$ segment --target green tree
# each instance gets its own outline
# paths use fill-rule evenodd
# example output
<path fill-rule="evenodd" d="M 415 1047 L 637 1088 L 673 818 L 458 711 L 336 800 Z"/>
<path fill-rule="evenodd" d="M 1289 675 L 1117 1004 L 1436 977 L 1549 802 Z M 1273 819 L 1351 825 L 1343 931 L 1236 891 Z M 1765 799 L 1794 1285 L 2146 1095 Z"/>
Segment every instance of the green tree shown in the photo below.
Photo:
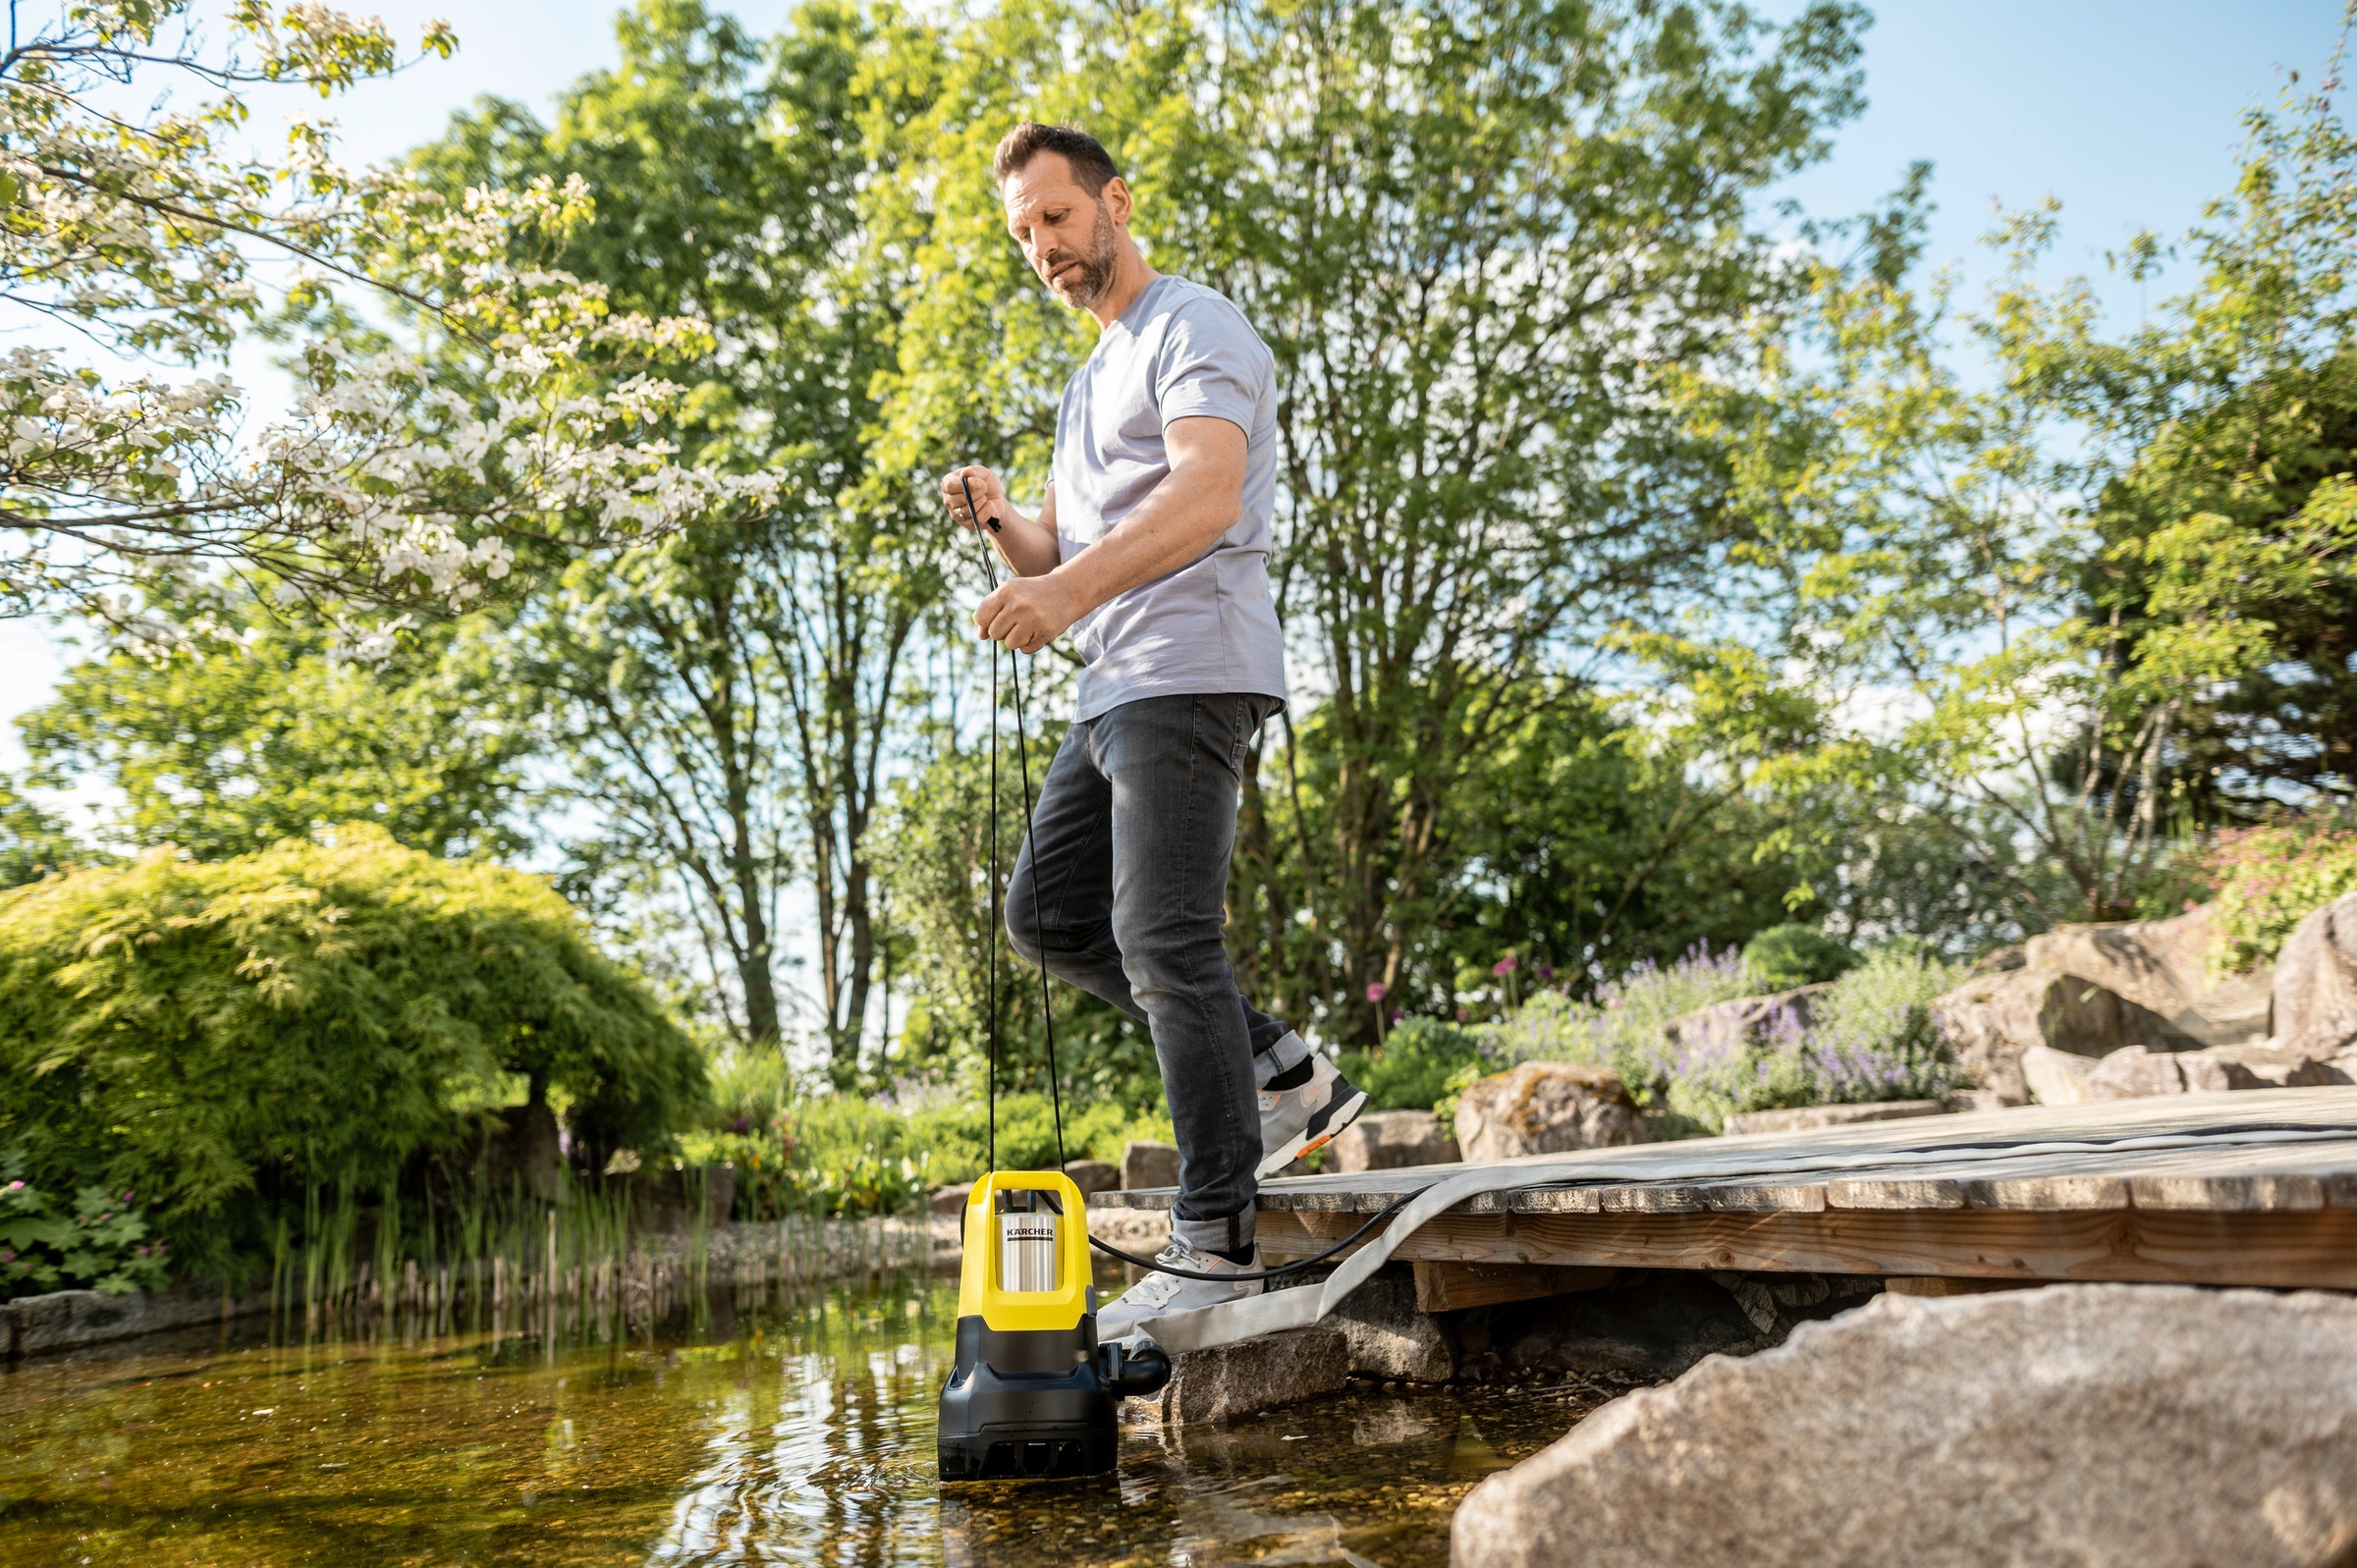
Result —
<path fill-rule="evenodd" d="M 1498 737 L 1453 791 L 1428 858 L 1435 871 L 1432 893 L 1400 904 L 1404 984 L 1387 990 L 1384 1008 L 1448 1016 L 1459 1003 L 1505 1005 L 1537 988 L 1560 983 L 1584 991 L 1595 972 L 1617 973 L 1643 962 L 1668 964 L 1700 946 L 1714 950 L 1735 946 L 1808 902 L 1804 866 L 1776 835 L 1785 813 L 1779 801 L 1757 799 L 1740 779 L 1713 774 L 1689 736 L 1671 732 L 1584 688 L 1563 684 L 1532 704 L 1516 729 Z M 1309 769 L 1296 776 L 1306 811 L 1320 814 L 1335 753 L 1319 732 L 1329 716 L 1318 708 L 1294 728 Z M 1266 800 L 1275 834 L 1288 833 L 1291 792 Z"/>
<path fill-rule="evenodd" d="M 2131 699 L 2162 718 L 2170 737 L 2169 767 L 2205 819 L 2247 817 L 2292 799 L 2313 803 L 2357 800 L 2357 282 L 2349 274 L 2357 225 L 2348 197 L 2357 149 L 2325 91 L 2300 96 L 2296 81 L 2277 110 L 2248 115 L 2245 161 L 2233 193 L 2213 203 L 2179 247 L 2198 269 L 2193 288 L 2122 344 L 2100 344 L 2070 315 L 2037 321 L 2027 347 L 2060 383 L 2066 407 L 2094 419 L 2108 460 L 2094 511 L 2105 558 L 2088 575 L 2090 618 L 2115 626 Z M 2139 270 L 2161 260 L 2148 241 L 2129 260 Z"/>
<path fill-rule="evenodd" d="M 2290 97 L 2278 113 L 2255 112 L 2235 196 L 2213 204 L 2183 245 L 2196 262 L 2192 287 L 2132 332 L 2110 340 L 2085 280 L 2040 290 L 2029 279 L 2059 228 L 2054 207 L 2006 216 L 1992 239 L 2011 259 L 1984 311 L 1962 323 L 1997 374 L 1976 388 L 1952 362 L 1945 283 L 1918 294 L 1904 280 L 1919 242 L 1920 176 L 1847 262 L 1820 259 L 1813 307 L 1768 354 L 1769 377 L 1750 386 L 1696 378 L 1688 405 L 1707 433 L 1737 454 L 1735 494 L 1781 600 L 1747 599 L 1743 609 L 1783 625 L 1781 658 L 1829 714 L 1845 714 L 1801 771 L 1849 799 L 1854 821 L 1843 880 L 1855 901 L 1967 947 L 2063 920 L 2124 919 L 2150 902 L 2187 832 L 2284 803 L 2346 797 L 2357 585 L 2357 489 L 2349 469 L 2357 410 L 2346 258 L 2357 231 L 2345 197 L 2356 150 L 2325 99 Z M 2155 274 L 2165 254 L 2148 235 L 2121 261 L 2139 281 Z"/>
<path fill-rule="evenodd" d="M 0 890 L 21 886 L 49 874 L 104 859 L 80 843 L 65 824 L 34 801 L 26 798 L 17 782 L 0 775 Z"/>
<path fill-rule="evenodd" d="M 880 836 L 879 871 L 891 891 L 891 909 L 909 1004 L 880 1065 L 889 1074 L 946 1076 L 978 1086 L 996 1022 L 1002 1092 L 1047 1086 L 1046 1044 L 1038 974 L 1000 942 L 995 989 L 989 947 L 991 827 L 989 762 L 982 747 L 961 741 L 959 726 L 946 720 L 932 729 L 932 755 L 896 782 Z M 1161 1106 L 1162 1090 L 1150 1036 L 1143 1026 L 1075 988 L 1057 984 L 1049 987 L 1062 1091 L 1074 1103 L 1107 1099 L 1138 1109 Z M 996 851 L 1001 880 L 1010 874 L 1024 832 L 1020 775 L 1009 713 L 999 767 Z M 1063 725 L 1047 724 L 1028 739 L 1030 779 L 1035 791 L 1062 739 Z"/>
<path fill-rule="evenodd" d="M 347 822 L 374 823 L 403 844 L 438 855 L 517 853 L 528 842 L 514 814 L 522 794 L 530 735 L 502 722 L 486 696 L 491 672 L 484 651 L 460 623 L 440 622 L 409 634 L 383 664 L 364 666 L 332 654 L 330 633 L 315 626 L 276 623 L 255 613 L 247 635 L 226 644 L 214 638 L 161 659 L 118 650 L 71 667 L 49 701 L 17 721 L 33 763 L 32 780 L 55 787 L 94 776 L 114 786 L 124 799 L 103 837 L 130 850 L 170 842 L 205 860 L 247 853 Z"/>
<path fill-rule="evenodd" d="M 1818 4 L 1778 31 L 1739 7 L 1288 3 L 1210 10 L 1037 4 L 999 8 L 928 61 L 934 85 L 896 199 L 920 275 L 887 409 L 904 444 L 969 453 L 1036 477 L 1047 432 L 1047 397 L 1085 343 L 1014 263 L 984 173 L 988 146 L 1018 114 L 1083 120 L 1104 136 L 1142 192 L 1139 225 L 1156 260 L 1237 298 L 1278 354 L 1284 465 L 1275 583 L 1319 723 L 1283 730 L 1266 769 L 1288 798 L 1283 837 L 1255 775 L 1246 803 L 1234 908 L 1265 957 L 1250 978 L 1267 1004 L 1371 1043 L 1370 983 L 1400 988 L 1414 933 L 1402 913 L 1438 895 L 1452 868 L 1436 855 L 1462 789 L 1613 625 L 1706 586 L 1727 540 L 1719 454 L 1693 443 L 1666 400 L 1664 366 L 1742 362 L 1749 316 L 1787 287 L 1770 235 L 1749 213 L 1756 192 L 1822 153 L 1828 130 L 1856 107 L 1856 10 Z"/>
<path fill-rule="evenodd" d="M 892 351 L 895 304 L 887 277 L 862 250 L 861 190 L 880 174 L 865 122 L 879 89 L 865 80 L 870 24 L 847 6 L 808 5 L 766 46 L 693 0 L 654 0 L 619 18 L 622 63 L 570 88 L 546 128 L 518 105 L 488 101 L 415 158 L 431 184 L 513 186 L 559 169 L 580 174 L 597 193 L 597 214 L 568 248 L 565 263 L 632 306 L 697 313 L 716 338 L 669 433 L 697 463 L 778 477 L 778 504 L 740 521 L 695 528 L 613 566 L 578 563 L 534 602 L 507 640 L 506 686 L 523 697 L 564 771 L 559 787 L 597 822 L 577 850 L 586 867 L 646 889 L 668 882 L 684 900 L 745 1038 L 775 1043 L 785 1030 L 777 909 L 797 881 L 816 908 L 814 1010 L 841 1072 L 853 1067 L 875 982 L 879 951 L 872 839 L 909 650 L 934 586 L 939 534 L 913 487 L 870 482 L 871 382 Z"/>

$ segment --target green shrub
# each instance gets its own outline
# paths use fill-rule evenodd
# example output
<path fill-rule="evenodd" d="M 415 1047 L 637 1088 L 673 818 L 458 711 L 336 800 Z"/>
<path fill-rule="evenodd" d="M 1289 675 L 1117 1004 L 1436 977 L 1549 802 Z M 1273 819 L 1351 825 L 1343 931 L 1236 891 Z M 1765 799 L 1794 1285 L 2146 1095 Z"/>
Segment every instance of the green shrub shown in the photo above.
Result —
<path fill-rule="evenodd" d="M 2212 967 L 2221 973 L 2244 969 L 2260 961 L 2273 959 L 2295 928 L 2309 914 L 2357 887 L 2357 827 L 2345 819 L 2311 818 L 2248 829 L 2223 831 L 2216 837 L 2203 863 L 2218 900 Z"/>
<path fill-rule="evenodd" d="M 1750 983 L 1765 994 L 1835 980 L 1857 966 L 1861 959 L 1854 950 L 1812 926 L 1786 922 L 1756 934 L 1742 948 L 1743 965 Z"/>
<path fill-rule="evenodd" d="M 724 1132 L 690 1134 L 682 1149 L 691 1163 L 730 1163 L 738 1169 L 736 1216 L 766 1220 L 790 1214 L 849 1217 L 920 1212 L 932 1187 L 971 1179 L 987 1168 L 988 1109 L 979 1100 L 949 1090 L 915 1091 L 900 1102 L 830 1093 L 791 1097 L 766 1120 L 754 1124 L 748 1113 L 769 1103 L 767 1068 L 747 1069 L 736 1058 L 722 1062 L 714 1078 L 721 1110 L 739 1109 Z M 1109 1101 L 1076 1106 L 1064 1107 L 1066 1157 L 1116 1160 L 1131 1138 L 1171 1139 L 1167 1115 L 1140 1115 Z M 998 1103 L 997 1145 L 999 1164 L 1006 1169 L 1052 1168 L 1057 1162 L 1053 1106 L 1044 1094 L 1004 1095 Z"/>
<path fill-rule="evenodd" d="M 332 844 L 289 841 L 257 854 L 199 864 L 162 848 L 121 868 L 81 870 L 0 893 L 0 1068 L 13 1090 L 0 1104 L 0 1143 L 21 1148 L 37 1186 L 89 1182 L 145 1196 L 185 1263 L 224 1267 L 230 1246 L 258 1244 L 268 1202 L 299 1201 L 304 1188 L 384 1189 L 414 1157 L 470 1148 L 485 1112 L 528 1085 L 566 1108 L 576 1155 L 662 1146 L 702 1103 L 702 1058 L 635 978 L 597 952 L 582 922 L 543 879 L 481 863 L 444 861 L 400 847 L 378 829 L 342 829 Z"/>
<path fill-rule="evenodd" d="M 1369 1109 L 1430 1109 L 1450 1092 L 1451 1080 L 1464 1069 L 1485 1064 L 1481 1033 L 1425 1016 L 1404 1019 L 1390 1031 L 1379 1053 L 1349 1052 L 1339 1054 L 1335 1064 L 1353 1085 L 1367 1094 Z"/>
<path fill-rule="evenodd" d="M 69 1213 L 60 1203 L 23 1179 L 24 1157 L 14 1153 L 0 1164 L 0 1300 L 62 1288 L 87 1288 L 114 1295 L 161 1285 L 165 1276 L 167 1249 L 162 1241 L 152 1241 L 135 1191 L 112 1193 L 100 1186 L 82 1186 Z"/>

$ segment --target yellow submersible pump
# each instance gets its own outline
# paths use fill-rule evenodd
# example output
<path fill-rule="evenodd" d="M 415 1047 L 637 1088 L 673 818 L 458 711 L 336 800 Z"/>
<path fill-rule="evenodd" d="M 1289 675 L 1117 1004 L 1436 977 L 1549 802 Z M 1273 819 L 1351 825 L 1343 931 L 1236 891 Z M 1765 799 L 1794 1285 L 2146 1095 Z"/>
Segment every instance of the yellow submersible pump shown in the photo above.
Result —
<path fill-rule="evenodd" d="M 1157 1346 L 1098 1343 L 1083 1197 L 1063 1172 L 993 1172 L 975 1182 L 963 1213 L 963 1248 L 955 1367 L 939 1401 L 939 1471 L 944 1481 L 1080 1476 L 1112 1471 L 1117 1457 L 1116 1398 L 1157 1392 L 1170 1377 L 1170 1361 Z"/>
<path fill-rule="evenodd" d="M 964 1208 L 956 1362 L 938 1405 L 938 1464 L 945 1482 L 1098 1475 L 1114 1469 L 1117 1455 L 1116 1399 L 1153 1393 L 1168 1383 L 1171 1363 L 1159 1347 L 1098 1343 L 1083 1194 L 1064 1171 L 1001 1171 L 996 1168 L 995 1101 L 998 1061 L 999 935 L 1002 919 L 998 849 L 999 660 L 1016 655 L 992 643 L 990 684 L 988 877 L 988 1161 L 992 1170 L 974 1183 Z M 1058 1162 L 1065 1157 L 1047 976 L 1042 970 L 1040 996 Z M 1018 675 L 1010 670 L 1026 824 L 1032 811 Z M 986 579 L 997 583 L 986 547 Z M 980 519 L 967 489 L 968 515 Z"/>

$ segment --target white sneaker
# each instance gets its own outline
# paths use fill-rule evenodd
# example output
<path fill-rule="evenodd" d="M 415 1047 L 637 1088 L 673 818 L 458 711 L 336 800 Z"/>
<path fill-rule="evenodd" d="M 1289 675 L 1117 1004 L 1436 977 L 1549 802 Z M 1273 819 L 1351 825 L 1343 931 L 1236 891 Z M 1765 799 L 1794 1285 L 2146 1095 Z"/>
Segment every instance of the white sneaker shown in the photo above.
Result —
<path fill-rule="evenodd" d="M 1128 1288 L 1115 1301 L 1097 1312 L 1097 1331 L 1100 1342 L 1127 1338 L 1142 1321 L 1170 1313 L 1257 1296 L 1266 1285 L 1259 1277 L 1228 1281 L 1191 1279 L 1156 1271 Z M 1245 1274 L 1258 1272 L 1263 1265 L 1256 1245 L 1248 1264 L 1237 1264 L 1201 1252 L 1175 1238 L 1157 1257 L 1155 1262 L 1198 1272 Z"/>
<path fill-rule="evenodd" d="M 1268 1179 L 1297 1159 L 1321 1147 L 1348 1126 L 1362 1110 L 1367 1100 L 1322 1054 L 1310 1054 L 1311 1075 L 1307 1082 L 1285 1090 L 1263 1089 L 1257 1095 L 1264 1154 L 1255 1174 Z"/>

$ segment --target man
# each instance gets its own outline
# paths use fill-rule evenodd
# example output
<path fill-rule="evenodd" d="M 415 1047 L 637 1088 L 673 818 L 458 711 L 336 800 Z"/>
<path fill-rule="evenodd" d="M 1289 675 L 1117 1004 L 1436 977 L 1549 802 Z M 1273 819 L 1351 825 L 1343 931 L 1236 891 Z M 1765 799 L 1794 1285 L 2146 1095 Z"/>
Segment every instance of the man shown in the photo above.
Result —
<path fill-rule="evenodd" d="M 1015 509 L 991 469 L 968 465 L 944 478 L 944 498 L 958 522 L 982 526 L 1014 574 L 974 615 L 981 635 L 1029 654 L 1069 631 L 1084 662 L 1075 720 L 1049 771 L 1005 902 L 1015 950 L 1149 1025 L 1180 1147 L 1180 1187 L 1163 1266 L 1210 1279 L 1157 1271 L 1099 1314 L 1100 1336 L 1124 1337 L 1143 1318 L 1255 1294 L 1262 1288 L 1254 1230 L 1256 1181 L 1329 1140 L 1358 1114 L 1365 1099 L 1293 1032 L 1241 999 L 1224 946 L 1224 903 L 1241 774 L 1253 736 L 1286 699 L 1282 642 L 1266 573 L 1278 458 L 1274 359 L 1239 311 L 1221 295 L 1149 267 L 1128 231 L 1133 196 L 1099 141 L 1078 128 L 1023 123 L 999 145 L 993 162 L 1011 235 L 1057 298 L 1095 317 L 1102 336 L 1062 396 L 1050 483 L 1035 517 Z"/>

